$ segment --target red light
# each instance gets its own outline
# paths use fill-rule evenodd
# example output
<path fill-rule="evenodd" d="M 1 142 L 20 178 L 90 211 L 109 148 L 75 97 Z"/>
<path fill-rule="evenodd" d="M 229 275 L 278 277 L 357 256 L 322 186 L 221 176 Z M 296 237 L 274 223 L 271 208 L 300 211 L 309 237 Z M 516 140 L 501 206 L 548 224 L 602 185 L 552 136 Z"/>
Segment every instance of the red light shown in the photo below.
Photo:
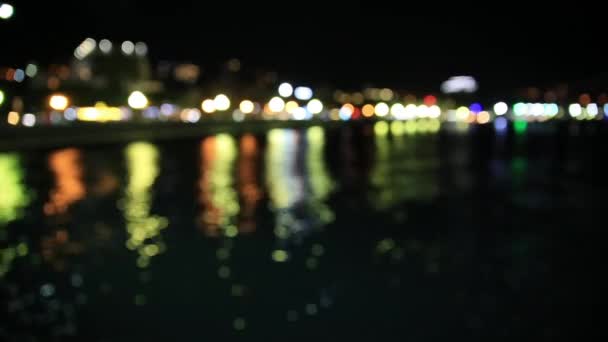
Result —
<path fill-rule="evenodd" d="M 430 106 L 435 105 L 437 101 L 436 97 L 432 95 L 427 95 L 423 100 L 425 105 Z"/>
<path fill-rule="evenodd" d="M 362 114 L 361 113 L 361 109 L 357 107 L 355 107 L 353 112 L 351 116 L 351 119 L 360 119 Z"/>

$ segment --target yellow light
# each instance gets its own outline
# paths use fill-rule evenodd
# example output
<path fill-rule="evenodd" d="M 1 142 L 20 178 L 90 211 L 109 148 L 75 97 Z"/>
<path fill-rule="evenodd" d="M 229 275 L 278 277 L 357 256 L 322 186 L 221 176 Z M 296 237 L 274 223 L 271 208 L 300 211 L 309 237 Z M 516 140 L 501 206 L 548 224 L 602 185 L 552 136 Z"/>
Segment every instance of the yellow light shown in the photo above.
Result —
<path fill-rule="evenodd" d="M 394 95 L 392 90 L 387 88 L 383 88 L 385 89 L 380 90 L 379 95 L 380 99 L 384 101 L 389 101 L 393 99 L 393 95 Z"/>
<path fill-rule="evenodd" d="M 389 124 L 385 121 L 378 121 L 374 126 L 374 132 L 378 135 L 382 136 L 387 134 L 389 130 Z"/>
<path fill-rule="evenodd" d="M 66 96 L 62 95 L 54 95 L 50 97 L 49 101 L 49 105 L 52 109 L 56 110 L 61 111 L 66 109 L 68 105 L 68 99 Z"/>
<path fill-rule="evenodd" d="M 369 117 L 373 116 L 374 112 L 374 106 L 370 104 L 367 104 L 362 107 L 362 112 L 363 116 L 368 117 Z"/>
<path fill-rule="evenodd" d="M 308 111 L 313 114 L 320 114 L 323 109 L 323 105 L 321 101 L 317 99 L 313 99 L 308 102 L 307 107 Z"/>
<path fill-rule="evenodd" d="M 277 113 L 283 111 L 285 107 L 285 103 L 284 100 L 279 97 L 274 97 L 269 101 L 268 106 L 271 112 Z"/>
<path fill-rule="evenodd" d="M 5 96 L 3 91 L 1 89 L 0 92 L 0 104 L 1 106 L 4 101 Z"/>
<path fill-rule="evenodd" d="M 293 114 L 296 109 L 300 107 L 296 101 L 288 101 L 285 105 L 285 111 L 291 114 Z"/>
<path fill-rule="evenodd" d="M 377 116 L 382 117 L 386 116 L 389 112 L 389 108 L 387 104 L 383 102 L 380 102 L 375 106 L 374 111 Z"/>
<path fill-rule="evenodd" d="M 202 110 L 207 113 L 212 113 L 216 111 L 215 103 L 214 100 L 210 99 L 207 99 L 202 102 L 201 107 Z"/>
<path fill-rule="evenodd" d="M 109 107 L 103 102 L 97 102 L 94 107 L 79 107 L 76 113 L 78 119 L 82 121 L 96 121 L 100 122 L 113 121 L 120 121 L 122 118 L 122 110 L 118 107 Z"/>
<path fill-rule="evenodd" d="M 20 118 L 20 114 L 17 112 L 11 111 L 13 112 L 9 112 L 7 122 L 11 125 L 17 125 L 19 122 Z"/>
<path fill-rule="evenodd" d="M 390 129 L 393 135 L 401 135 L 404 133 L 405 129 L 404 122 L 402 121 L 393 121 L 390 126 Z"/>
<path fill-rule="evenodd" d="M 288 256 L 287 252 L 283 250 L 274 250 L 272 254 L 272 259 L 276 262 L 284 262 L 287 260 Z"/>
<path fill-rule="evenodd" d="M 436 105 L 433 105 L 429 107 L 428 111 L 428 115 L 429 117 L 434 119 L 439 118 L 440 114 L 441 116 L 441 111 L 440 107 Z"/>
<path fill-rule="evenodd" d="M 464 106 L 460 106 L 456 111 L 456 116 L 457 120 L 464 121 L 468 119 L 470 111 L 469 108 L 468 108 Z"/>
<path fill-rule="evenodd" d="M 477 122 L 480 124 L 485 124 L 489 122 L 490 118 L 490 116 L 488 112 L 487 111 L 483 111 L 477 114 Z"/>
<path fill-rule="evenodd" d="M 131 108 L 136 109 L 142 109 L 146 108 L 148 104 L 148 100 L 147 98 L 142 92 L 138 91 L 133 91 L 128 98 L 128 104 Z"/>
<path fill-rule="evenodd" d="M 246 100 L 245 100 L 241 102 L 239 106 L 240 111 L 246 114 L 252 113 L 255 107 L 252 101 Z"/>
<path fill-rule="evenodd" d="M 431 119 L 430 121 L 429 119 L 428 125 L 427 127 L 429 132 L 433 133 L 437 133 L 440 129 L 441 125 L 440 121 L 437 119 Z"/>
<path fill-rule="evenodd" d="M 223 94 L 218 94 L 214 99 L 214 103 L 216 110 L 220 111 L 224 111 L 230 108 L 230 101 L 228 97 L 227 96 Z"/>

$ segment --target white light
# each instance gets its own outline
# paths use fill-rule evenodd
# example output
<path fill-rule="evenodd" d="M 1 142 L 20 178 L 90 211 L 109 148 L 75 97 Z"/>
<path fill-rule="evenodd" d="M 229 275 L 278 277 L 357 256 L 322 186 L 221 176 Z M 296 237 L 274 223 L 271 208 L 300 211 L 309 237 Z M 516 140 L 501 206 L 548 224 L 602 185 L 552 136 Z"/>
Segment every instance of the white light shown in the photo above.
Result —
<path fill-rule="evenodd" d="M 186 117 L 188 122 L 194 123 L 199 121 L 201 117 L 201 112 L 197 109 L 189 109 L 187 112 Z"/>
<path fill-rule="evenodd" d="M 604 114 L 607 118 L 608 116 L 608 103 L 604 104 Z"/>
<path fill-rule="evenodd" d="M 121 49 L 123 53 L 127 55 L 131 55 L 134 51 L 135 47 L 134 43 L 130 41 L 124 41 L 121 46 Z"/>
<path fill-rule="evenodd" d="M 60 111 L 63 110 L 68 106 L 68 102 L 69 102 L 67 97 L 63 95 L 54 95 L 50 97 L 49 101 L 49 105 L 52 109 Z"/>
<path fill-rule="evenodd" d="M 401 104 L 400 103 L 396 103 L 392 105 L 390 111 L 392 116 L 399 120 L 404 120 L 406 115 L 405 107 Z"/>
<path fill-rule="evenodd" d="M 75 120 L 77 117 L 77 113 L 75 109 L 73 108 L 67 108 L 64 113 L 64 117 L 66 120 L 71 121 Z"/>
<path fill-rule="evenodd" d="M 230 108 L 230 101 L 228 97 L 227 96 L 223 94 L 218 94 L 214 99 L 214 104 L 216 109 L 220 111 L 224 111 Z"/>
<path fill-rule="evenodd" d="M 569 112 L 572 117 L 577 117 L 582 114 L 582 109 L 580 105 L 581 104 L 574 103 L 576 104 L 570 104 L 569 107 Z"/>
<path fill-rule="evenodd" d="M 551 103 L 549 104 L 545 104 L 545 115 L 549 116 L 553 116 L 557 115 L 559 111 L 559 107 L 555 103 Z"/>
<path fill-rule="evenodd" d="M 508 105 L 504 102 L 499 102 L 495 104 L 493 108 L 496 115 L 500 116 L 506 114 L 508 110 Z"/>
<path fill-rule="evenodd" d="M 24 126 L 30 127 L 34 126 L 36 122 L 36 116 L 30 113 L 27 113 L 23 115 L 23 117 L 22 122 Z"/>
<path fill-rule="evenodd" d="M 306 119 L 307 115 L 306 109 L 302 107 L 299 107 L 295 109 L 294 110 L 292 114 L 292 115 L 295 120 L 302 120 Z"/>
<path fill-rule="evenodd" d="M 382 102 L 378 102 L 374 108 L 374 111 L 377 116 L 382 117 L 386 116 L 389 112 L 389 107 L 386 103 Z"/>
<path fill-rule="evenodd" d="M 207 99 L 203 101 L 201 105 L 202 110 L 207 113 L 212 113 L 216 111 L 215 103 L 214 100 L 210 99 Z"/>
<path fill-rule="evenodd" d="M 278 92 L 281 97 L 290 97 L 293 93 L 293 88 L 291 84 L 287 83 L 283 83 L 279 85 Z"/>
<path fill-rule="evenodd" d="M 428 110 L 428 114 L 430 118 L 438 118 L 441 114 L 441 108 L 436 105 L 432 105 Z"/>
<path fill-rule="evenodd" d="M 268 106 L 271 111 L 275 113 L 283 111 L 283 110 L 285 106 L 285 102 L 279 97 L 274 97 L 269 101 Z"/>
<path fill-rule="evenodd" d="M 473 77 L 469 76 L 455 76 L 442 83 L 441 88 L 442 92 L 447 93 L 458 93 L 460 92 L 471 93 L 475 92 L 478 88 L 477 82 Z"/>
<path fill-rule="evenodd" d="M 136 109 L 141 109 L 145 108 L 148 104 L 148 101 L 146 97 L 142 92 L 138 91 L 133 91 L 128 98 L 128 103 L 131 108 Z"/>
<path fill-rule="evenodd" d="M 305 87 L 296 87 L 294 91 L 294 94 L 297 99 L 302 100 L 308 100 L 312 98 L 313 94 L 313 92 L 311 88 Z"/>
<path fill-rule="evenodd" d="M 247 114 L 252 113 L 255 107 L 252 101 L 246 100 L 245 100 L 240 103 L 239 108 L 242 113 Z"/>
<path fill-rule="evenodd" d="M 533 103 L 535 104 L 531 104 L 529 112 L 534 116 L 539 116 L 543 115 L 544 111 L 544 105 L 540 103 Z"/>
<path fill-rule="evenodd" d="M 587 108 L 587 112 L 590 116 L 594 116 L 593 117 L 597 115 L 599 111 L 598 107 L 596 103 L 590 103 L 589 105 L 588 103 L 586 110 Z"/>
<path fill-rule="evenodd" d="M 345 120 L 345 121 L 350 119 L 354 111 L 354 107 L 350 104 L 344 104 L 340 109 L 338 113 L 340 119 Z"/>
<path fill-rule="evenodd" d="M 417 106 L 413 104 L 410 104 L 405 107 L 404 119 L 407 120 L 412 119 L 416 116 L 417 110 Z"/>
<path fill-rule="evenodd" d="M 8 19 L 12 17 L 14 13 L 14 8 L 12 5 L 4 3 L 0 5 L 0 19 Z"/>
<path fill-rule="evenodd" d="M 27 76 L 31 78 L 35 77 L 38 71 L 38 67 L 34 64 L 28 64 L 26 67 L 25 72 Z"/>
<path fill-rule="evenodd" d="M 148 49 L 147 45 L 143 42 L 137 42 L 135 45 L 135 51 L 136 55 L 140 56 L 144 56 L 147 54 L 148 50 Z"/>
<path fill-rule="evenodd" d="M 419 105 L 416 109 L 416 116 L 420 118 L 424 118 L 429 116 L 429 108 L 425 105 Z"/>
<path fill-rule="evenodd" d="M 111 52 L 112 48 L 112 42 L 106 39 L 102 39 L 99 44 L 99 47 L 102 52 L 106 54 Z"/>
<path fill-rule="evenodd" d="M 5 97 L 5 96 L 3 91 L 1 89 L 0 91 L 0 104 L 1 106 L 4 101 Z"/>
<path fill-rule="evenodd" d="M 313 99 L 307 103 L 307 109 L 310 113 L 315 114 L 320 114 L 323 109 L 323 105 L 321 101 L 317 99 Z"/>
<path fill-rule="evenodd" d="M 13 78 L 16 82 L 20 83 L 21 82 L 25 79 L 25 74 L 24 70 L 20 69 L 17 69 L 14 74 Z"/>

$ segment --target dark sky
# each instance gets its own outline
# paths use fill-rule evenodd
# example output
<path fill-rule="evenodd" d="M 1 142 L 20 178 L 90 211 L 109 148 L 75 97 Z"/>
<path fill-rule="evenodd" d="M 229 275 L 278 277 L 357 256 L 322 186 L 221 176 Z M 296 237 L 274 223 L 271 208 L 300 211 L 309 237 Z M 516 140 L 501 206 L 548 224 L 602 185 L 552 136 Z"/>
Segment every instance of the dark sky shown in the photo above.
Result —
<path fill-rule="evenodd" d="M 148 43 L 153 61 L 164 60 L 192 61 L 211 67 L 231 57 L 241 57 L 244 66 L 271 68 L 302 81 L 327 82 L 343 87 L 356 87 L 362 84 L 395 86 L 409 89 L 424 88 L 437 88 L 439 83 L 451 75 L 468 74 L 475 76 L 484 87 L 497 90 L 530 85 L 545 86 L 556 82 L 583 80 L 603 71 L 602 23 L 583 16 L 568 15 L 566 11 L 555 13 L 538 13 L 521 10 L 512 14 L 496 15 L 491 12 L 458 12 L 422 15 L 401 15 L 403 8 L 392 8 L 381 1 L 382 6 L 351 4 L 343 8 L 328 8 L 303 2 L 285 2 L 278 12 L 272 12 L 272 5 L 247 4 L 245 10 L 235 11 L 236 1 L 211 6 L 205 1 L 190 2 L 174 0 L 161 5 L 146 1 L 106 0 L 102 1 L 41 1 L 15 2 L 16 16 L 10 22 L 0 22 L 0 37 L 9 49 L 0 54 L 0 64 L 21 64 L 31 59 L 46 63 L 67 61 L 77 44 L 85 38 L 144 41 Z"/>

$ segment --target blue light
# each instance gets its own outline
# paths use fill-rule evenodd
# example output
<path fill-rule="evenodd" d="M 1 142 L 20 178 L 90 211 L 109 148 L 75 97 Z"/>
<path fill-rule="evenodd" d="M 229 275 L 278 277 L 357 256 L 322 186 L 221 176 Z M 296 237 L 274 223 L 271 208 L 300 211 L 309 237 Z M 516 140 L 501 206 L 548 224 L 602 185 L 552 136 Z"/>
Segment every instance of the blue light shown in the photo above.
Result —
<path fill-rule="evenodd" d="M 479 103 L 472 103 L 470 107 L 470 111 L 474 113 L 478 113 L 484 110 L 481 104 Z"/>
<path fill-rule="evenodd" d="M 499 132 L 504 132 L 507 128 L 508 123 L 506 118 L 502 117 L 497 117 L 494 121 L 494 126 L 496 131 Z"/>

